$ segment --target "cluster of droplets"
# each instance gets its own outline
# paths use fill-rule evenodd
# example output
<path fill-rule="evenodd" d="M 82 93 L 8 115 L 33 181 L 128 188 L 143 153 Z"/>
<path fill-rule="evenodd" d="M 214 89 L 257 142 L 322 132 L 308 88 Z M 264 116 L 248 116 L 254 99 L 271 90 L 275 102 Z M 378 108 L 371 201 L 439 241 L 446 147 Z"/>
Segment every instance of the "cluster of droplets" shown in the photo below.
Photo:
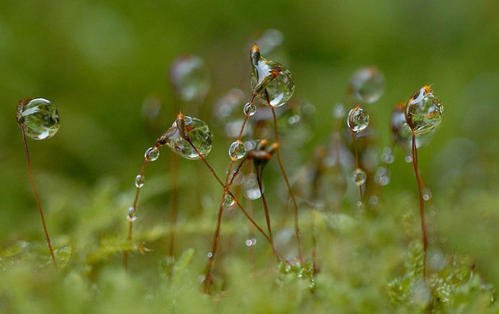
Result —
<path fill-rule="evenodd" d="M 210 80 L 209 73 L 202 58 L 192 55 L 178 57 L 173 63 L 171 67 L 171 81 L 175 89 L 182 100 L 190 102 L 195 101 L 202 101 L 205 97 L 210 87 Z"/>
<path fill-rule="evenodd" d="M 47 99 L 41 98 L 37 98 L 21 101 L 18 107 L 17 114 L 17 121 L 22 126 L 25 131 L 26 136 L 35 140 L 42 140 L 50 138 L 56 134 L 60 125 L 60 119 L 58 111 L 55 105 Z"/>

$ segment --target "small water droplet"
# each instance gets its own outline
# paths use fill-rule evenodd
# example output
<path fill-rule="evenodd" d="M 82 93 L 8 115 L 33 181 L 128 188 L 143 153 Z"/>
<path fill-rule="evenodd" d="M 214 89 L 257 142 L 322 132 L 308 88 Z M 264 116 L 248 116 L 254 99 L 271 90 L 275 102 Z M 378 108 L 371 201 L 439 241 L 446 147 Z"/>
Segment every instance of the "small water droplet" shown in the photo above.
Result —
<path fill-rule="evenodd" d="M 259 51 L 254 50 L 259 48 L 252 47 L 251 55 L 253 66 L 253 70 L 251 73 L 251 83 L 254 93 L 258 95 L 264 102 L 267 102 L 267 97 L 271 106 L 275 107 L 279 107 L 285 104 L 293 96 L 295 87 L 293 78 L 290 71 L 280 64 L 276 62 L 266 59 L 260 55 Z"/>
<path fill-rule="evenodd" d="M 156 161 L 159 157 L 160 153 L 158 148 L 156 147 L 151 147 L 147 149 L 144 155 L 145 159 L 149 161 Z"/>
<path fill-rule="evenodd" d="M 224 196 L 224 199 L 223 204 L 224 208 L 228 209 L 234 206 L 235 202 L 234 198 L 228 193 L 227 192 Z"/>
<path fill-rule="evenodd" d="M 201 101 L 206 95 L 210 86 L 209 74 L 204 62 L 200 57 L 192 55 L 190 56 L 184 56 L 179 58 L 174 61 L 171 67 L 171 79 L 172 83 L 182 100 L 187 101 Z"/>
<path fill-rule="evenodd" d="M 133 222 L 137 220 L 137 216 L 135 215 L 132 216 L 128 215 L 127 214 L 127 219 L 129 222 Z"/>
<path fill-rule="evenodd" d="M 228 154 L 229 152 L 229 157 L 234 161 L 236 161 L 242 159 L 246 154 L 246 150 L 245 146 L 243 142 L 239 140 L 237 140 L 230 144 Z"/>
<path fill-rule="evenodd" d="M 409 153 L 408 155 L 405 155 L 404 160 L 406 163 L 412 163 L 412 157 Z"/>
<path fill-rule="evenodd" d="M 428 201 L 432 198 L 432 194 L 430 189 L 426 187 L 424 189 L 423 187 L 422 196 L 424 201 Z"/>
<path fill-rule="evenodd" d="M 389 185 L 390 179 L 387 167 L 379 167 L 376 169 L 375 176 L 375 181 L 378 185 L 383 186 Z"/>
<path fill-rule="evenodd" d="M 144 176 L 139 174 L 139 175 L 136 176 L 135 181 L 135 186 L 138 188 L 142 188 L 144 185 Z"/>
<path fill-rule="evenodd" d="M 350 84 L 353 95 L 361 102 L 372 103 L 377 101 L 382 95 L 384 91 L 385 80 L 383 74 L 375 67 L 366 67 L 368 68 L 363 68 L 354 73 Z"/>
<path fill-rule="evenodd" d="M 256 239 L 254 238 L 249 239 L 245 240 L 245 245 L 248 247 L 252 247 L 256 245 Z"/>
<path fill-rule="evenodd" d="M 212 148 L 212 135 L 208 126 L 204 121 L 188 116 L 179 116 L 173 123 L 169 130 L 161 137 L 165 138 L 166 143 L 174 152 L 187 159 L 195 160 L 200 158 L 199 154 L 206 156 L 209 154 Z M 187 140 L 188 138 L 192 144 L 192 145 Z M 196 149 L 195 150 L 192 146 L 193 145 Z"/>
<path fill-rule="evenodd" d="M 256 200 L 260 198 L 261 196 L 260 190 L 258 186 L 258 183 L 256 174 L 252 173 L 247 175 L 246 175 L 243 182 L 245 196 L 249 199 L 252 200 Z"/>
<path fill-rule="evenodd" d="M 288 124 L 290 127 L 294 127 L 296 126 L 300 123 L 301 119 L 301 117 L 300 116 L 295 114 L 295 115 L 290 116 L 288 119 Z"/>
<path fill-rule="evenodd" d="M 213 256 L 213 253 L 212 252 L 208 252 L 207 255 L 207 256 L 210 260 Z"/>
<path fill-rule="evenodd" d="M 394 161 L 394 156 L 390 147 L 384 147 L 381 156 L 381 160 L 386 164 L 392 164 Z"/>
<path fill-rule="evenodd" d="M 366 181 L 367 176 L 364 170 L 358 168 L 353 171 L 352 176 L 353 182 L 358 186 L 362 186 Z"/>
<path fill-rule="evenodd" d="M 333 109 L 333 117 L 337 119 L 343 119 L 345 115 L 345 109 L 343 104 L 341 103 L 339 103 L 335 105 Z"/>
<path fill-rule="evenodd" d="M 243 112 L 245 115 L 250 117 L 254 115 L 255 114 L 257 109 L 255 105 L 251 103 L 248 102 L 244 105 Z"/>
<path fill-rule="evenodd" d="M 364 108 L 360 106 L 356 106 L 349 111 L 347 121 L 347 125 L 353 133 L 358 133 L 366 129 L 369 123 L 369 116 L 367 112 Z"/>
<path fill-rule="evenodd" d="M 416 135 L 421 135 L 429 133 L 439 126 L 442 120 L 443 107 L 440 103 L 439 99 L 434 96 L 430 86 L 424 86 L 410 98 L 407 104 L 405 113 L 407 122 Z"/>
<path fill-rule="evenodd" d="M 36 98 L 28 101 L 23 101 L 19 106 L 17 116 L 18 122 L 22 124 L 28 137 L 35 140 L 43 140 L 52 137 L 58 132 L 60 119 L 56 106 L 53 103 L 46 99 L 40 98 Z"/>

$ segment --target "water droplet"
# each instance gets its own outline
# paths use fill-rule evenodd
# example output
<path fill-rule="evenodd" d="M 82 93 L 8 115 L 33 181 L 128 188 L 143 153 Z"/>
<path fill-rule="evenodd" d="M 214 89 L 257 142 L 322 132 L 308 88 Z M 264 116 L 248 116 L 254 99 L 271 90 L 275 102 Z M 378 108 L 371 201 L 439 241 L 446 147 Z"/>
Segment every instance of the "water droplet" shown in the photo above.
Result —
<path fill-rule="evenodd" d="M 246 116 L 253 116 L 256 112 L 257 109 L 255 105 L 249 102 L 244 105 L 243 112 Z"/>
<path fill-rule="evenodd" d="M 174 152 L 187 159 L 195 160 L 200 158 L 199 154 L 206 156 L 209 154 L 212 148 L 212 135 L 208 126 L 204 121 L 193 117 L 180 115 L 179 116 L 168 131 L 161 137 L 166 143 Z M 196 148 L 195 150 L 192 146 Z"/>
<path fill-rule="evenodd" d="M 383 186 L 385 186 L 389 184 L 390 180 L 388 169 L 384 167 L 379 167 L 376 169 L 375 176 L 375 181 L 378 185 Z"/>
<path fill-rule="evenodd" d="M 356 106 L 349 111 L 347 120 L 347 124 L 351 131 L 355 133 L 358 133 L 366 129 L 369 123 L 369 116 L 367 112 L 364 108 L 360 106 Z"/>
<path fill-rule="evenodd" d="M 404 160 L 406 163 L 412 163 L 412 157 L 409 153 L 408 155 L 405 155 Z"/>
<path fill-rule="evenodd" d="M 258 48 L 253 47 L 251 53 L 251 57 L 253 65 L 253 70 L 251 73 L 251 83 L 254 93 L 258 95 L 264 102 L 267 102 L 267 98 L 271 106 L 276 107 L 284 105 L 293 95 L 295 87 L 291 72 L 282 65 L 276 62 L 266 59 L 260 55 Z"/>
<path fill-rule="evenodd" d="M 339 103 L 333 107 L 333 117 L 337 119 L 343 119 L 345 115 L 345 109 L 343 104 Z"/>
<path fill-rule="evenodd" d="M 224 199 L 223 204 L 224 208 L 228 209 L 234 206 L 235 202 L 234 198 L 228 193 L 227 192 L 224 196 Z"/>
<path fill-rule="evenodd" d="M 156 147 L 151 147 L 147 149 L 144 155 L 145 159 L 149 161 L 156 161 L 159 157 L 160 153 L 158 148 Z"/>
<path fill-rule="evenodd" d="M 231 144 L 229 148 L 229 157 L 234 161 L 236 161 L 242 159 L 246 154 L 246 150 L 245 146 L 243 142 L 239 140 L 237 140 L 232 143 Z"/>
<path fill-rule="evenodd" d="M 282 33 L 278 30 L 274 29 L 268 29 L 263 32 L 263 33 L 260 38 L 256 41 L 257 43 L 260 47 L 261 51 L 265 54 L 271 53 L 273 51 L 281 45 L 284 39 L 284 37 Z"/>
<path fill-rule="evenodd" d="M 171 79 L 172 83 L 180 97 L 185 101 L 201 101 L 206 95 L 210 86 L 209 74 L 204 62 L 200 57 L 192 55 L 180 57 L 174 61 L 171 67 Z"/>
<path fill-rule="evenodd" d="M 392 164 L 394 161 L 394 156 L 390 147 L 384 147 L 382 151 L 381 157 L 381 161 L 386 164 Z"/>
<path fill-rule="evenodd" d="M 236 109 L 240 107 L 244 102 L 244 98 L 245 96 L 242 90 L 238 89 L 232 89 L 219 99 L 215 104 L 214 108 L 215 112 L 215 116 L 222 122 L 224 122 L 232 116 Z"/>
<path fill-rule="evenodd" d="M 210 260 L 213 256 L 213 253 L 212 252 L 208 252 L 207 255 L 207 256 Z"/>
<path fill-rule="evenodd" d="M 359 186 L 363 185 L 366 181 L 367 176 L 365 172 L 362 169 L 358 168 L 353 171 L 352 176 L 353 182 L 358 186 Z"/>
<path fill-rule="evenodd" d="M 248 247 L 252 247 L 256 245 L 256 239 L 254 238 L 249 239 L 245 240 L 245 245 Z"/>
<path fill-rule="evenodd" d="M 135 216 L 135 211 L 134 207 L 130 207 L 128 210 L 127 219 L 128 221 L 133 222 L 137 219 L 137 216 Z"/>
<path fill-rule="evenodd" d="M 144 184 L 144 176 L 139 174 L 139 175 L 136 176 L 135 181 L 135 186 L 138 188 L 142 188 Z"/>
<path fill-rule="evenodd" d="M 443 107 L 440 103 L 439 99 L 434 96 L 430 86 L 424 86 L 410 98 L 406 106 L 405 114 L 407 122 L 416 135 L 421 135 L 426 134 L 432 131 L 440 125 L 442 119 Z"/>
<path fill-rule="evenodd" d="M 18 122 L 22 124 L 28 137 L 35 140 L 43 140 L 51 137 L 55 135 L 59 128 L 59 124 L 60 118 L 56 106 L 48 100 L 41 98 L 36 98 L 28 101 L 23 101 L 19 106 L 17 116 Z"/>
<path fill-rule="evenodd" d="M 423 187 L 422 196 L 424 201 L 429 201 L 431 199 L 432 195 L 431 190 L 429 188 L 425 187 L 424 189 Z"/>
<path fill-rule="evenodd" d="M 297 114 L 290 116 L 288 119 L 288 125 L 291 127 L 297 126 L 300 122 L 301 121 L 301 117 L 298 115 Z"/>
<path fill-rule="evenodd" d="M 382 95 L 384 91 L 385 80 L 383 74 L 375 67 L 369 67 L 367 68 L 363 68 L 354 73 L 350 84 L 353 95 L 361 102 L 372 103 L 377 101 Z"/>
<path fill-rule="evenodd" d="M 251 200 L 256 200 L 260 198 L 261 196 L 260 190 L 259 188 L 256 174 L 252 173 L 247 175 L 246 175 L 243 182 L 244 192 L 246 197 Z"/>

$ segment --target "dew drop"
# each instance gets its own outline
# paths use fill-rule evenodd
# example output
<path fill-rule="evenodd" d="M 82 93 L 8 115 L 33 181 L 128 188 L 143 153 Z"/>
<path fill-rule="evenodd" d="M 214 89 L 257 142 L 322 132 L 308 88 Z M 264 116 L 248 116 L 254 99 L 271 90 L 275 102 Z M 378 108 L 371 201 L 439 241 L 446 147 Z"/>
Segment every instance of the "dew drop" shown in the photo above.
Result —
<path fill-rule="evenodd" d="M 386 164 L 392 164 L 394 161 L 394 156 L 390 147 L 384 147 L 382 151 L 381 157 L 381 161 Z"/>
<path fill-rule="evenodd" d="M 298 125 L 300 123 L 301 119 L 300 115 L 295 114 L 295 115 L 290 116 L 288 119 L 288 124 L 290 127 L 294 127 Z"/>
<path fill-rule="evenodd" d="M 260 55 L 258 48 L 254 46 L 251 51 L 251 55 L 253 70 L 251 73 L 251 85 L 254 93 L 258 95 L 264 102 L 267 102 L 267 98 L 270 105 L 274 107 L 279 107 L 285 104 L 293 96 L 295 87 L 293 78 L 290 71 L 280 64 L 276 62 L 266 59 Z"/>
<path fill-rule="evenodd" d="M 156 161 L 159 157 L 160 153 L 158 148 L 156 147 L 151 147 L 147 149 L 144 155 L 145 159 L 148 161 Z"/>
<path fill-rule="evenodd" d="M 204 62 L 200 57 L 192 55 L 180 57 L 173 62 L 171 69 L 171 79 L 172 83 L 180 97 L 185 101 L 201 101 L 206 95 L 210 86 L 209 74 Z"/>
<path fill-rule="evenodd" d="M 251 103 L 248 102 L 244 105 L 243 112 L 245 115 L 250 117 L 254 115 L 255 114 L 257 109 L 255 105 Z"/>
<path fill-rule="evenodd" d="M 241 140 L 237 140 L 230 144 L 228 153 L 231 160 L 236 161 L 242 159 L 246 154 L 246 149 L 244 144 Z"/>
<path fill-rule="evenodd" d="M 207 255 L 207 256 L 209 259 L 213 258 L 213 253 L 212 252 L 208 252 Z"/>
<path fill-rule="evenodd" d="M 384 167 L 379 167 L 376 169 L 375 176 L 375 181 L 378 185 L 383 186 L 385 186 L 389 184 L 390 180 L 388 169 Z"/>
<path fill-rule="evenodd" d="M 254 238 L 249 239 L 245 240 L 245 245 L 248 247 L 252 247 L 256 245 L 256 239 Z"/>
<path fill-rule="evenodd" d="M 256 200 L 262 197 L 259 188 L 256 174 L 252 173 L 247 175 L 244 178 L 243 184 L 244 190 L 244 194 L 248 199 L 252 200 Z"/>
<path fill-rule="evenodd" d="M 23 101 L 18 107 L 17 120 L 23 125 L 26 135 L 30 138 L 36 140 L 43 140 L 53 136 L 58 132 L 60 119 L 56 106 L 48 100 L 43 98 L 36 98 L 28 101 Z"/>
<path fill-rule="evenodd" d="M 356 106 L 349 111 L 347 121 L 347 125 L 353 133 L 358 133 L 366 129 L 369 123 L 369 116 L 367 112 L 364 108 L 360 106 Z"/>
<path fill-rule="evenodd" d="M 358 186 L 362 186 L 366 181 L 367 176 L 364 170 L 358 168 L 353 171 L 352 176 L 353 182 Z"/>
<path fill-rule="evenodd" d="M 424 86 L 410 98 L 406 106 L 405 114 L 407 122 L 416 135 L 421 135 L 428 134 L 439 126 L 442 120 L 443 107 L 440 103 L 439 99 L 434 96 L 430 86 Z"/>
<path fill-rule="evenodd" d="M 422 192 L 422 196 L 424 201 L 429 201 L 431 199 L 432 195 L 431 190 L 429 188 L 425 187 Z"/>
<path fill-rule="evenodd" d="M 377 101 L 382 95 L 384 91 L 385 80 L 383 74 L 375 67 L 366 67 L 368 68 L 363 68 L 354 73 L 350 84 L 352 93 L 359 101 L 368 103 L 372 103 Z"/>
<path fill-rule="evenodd" d="M 405 155 L 404 160 L 406 163 L 412 163 L 412 159 L 413 160 L 411 155 L 410 154 L 406 154 L 408 155 Z"/>
<path fill-rule="evenodd" d="M 333 107 L 333 117 L 337 119 L 343 119 L 345 115 L 345 109 L 343 104 L 339 103 Z"/>
<path fill-rule="evenodd" d="M 127 215 L 127 219 L 129 222 L 133 222 L 137 220 L 137 216 L 133 215 L 134 216 Z"/>
<path fill-rule="evenodd" d="M 212 134 L 207 124 L 203 121 L 193 117 L 180 115 L 173 123 L 169 130 L 161 137 L 172 150 L 173 151 L 186 159 L 195 160 L 200 158 L 199 154 L 206 156 L 209 154 L 212 148 Z M 192 146 L 196 148 L 195 150 Z"/>
<path fill-rule="evenodd" d="M 234 198 L 229 194 L 227 192 L 224 196 L 223 204 L 224 208 L 228 209 L 234 206 L 235 202 Z"/>
<path fill-rule="evenodd" d="M 141 188 L 144 186 L 144 176 L 139 174 L 139 175 L 136 176 L 135 181 L 135 186 L 140 189 Z"/>

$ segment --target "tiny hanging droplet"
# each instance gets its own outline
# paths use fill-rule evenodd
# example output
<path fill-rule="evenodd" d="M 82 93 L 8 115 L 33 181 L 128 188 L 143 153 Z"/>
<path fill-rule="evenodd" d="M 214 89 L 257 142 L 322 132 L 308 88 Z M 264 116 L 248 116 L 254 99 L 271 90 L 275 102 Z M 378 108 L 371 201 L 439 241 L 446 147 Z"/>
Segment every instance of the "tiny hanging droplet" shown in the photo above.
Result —
<path fill-rule="evenodd" d="M 245 240 L 245 245 L 248 247 L 252 247 L 256 245 L 256 239 L 254 238 L 249 239 Z"/>
<path fill-rule="evenodd" d="M 363 68 L 355 72 L 351 80 L 350 86 L 352 93 L 359 101 L 367 103 L 372 103 L 377 101 L 382 95 L 384 91 L 385 80 L 383 74 L 375 67 L 369 67 L 367 68 Z"/>
<path fill-rule="evenodd" d="M 244 177 L 243 185 L 244 189 L 244 194 L 248 199 L 253 200 L 257 200 L 257 199 L 261 198 L 261 193 L 259 188 L 256 174 L 252 173 L 250 173 Z M 262 191 L 264 189 L 263 185 L 262 187 Z"/>
<path fill-rule="evenodd" d="M 352 176 L 353 182 L 358 186 L 362 186 L 366 181 L 367 176 L 365 172 L 362 169 L 358 168 L 354 170 Z"/>
<path fill-rule="evenodd" d="M 160 153 L 158 148 L 156 147 L 151 147 L 146 150 L 145 155 L 144 155 L 147 161 L 156 161 L 159 157 Z"/>
<path fill-rule="evenodd" d="M 390 180 L 388 169 L 384 167 L 378 167 L 376 170 L 374 178 L 376 183 L 381 186 L 385 186 L 389 184 Z"/>
<path fill-rule="evenodd" d="M 413 132 L 417 135 L 421 135 L 428 134 L 439 126 L 442 120 L 443 107 L 440 103 L 439 99 L 434 96 L 430 86 L 424 86 L 410 98 L 406 106 L 405 115 L 407 122 Z"/>
<path fill-rule="evenodd" d="M 210 152 L 212 148 L 212 134 L 207 124 L 202 120 L 192 117 L 179 114 L 177 118 L 173 123 L 166 133 L 162 135 L 158 141 L 161 143 L 166 143 L 174 152 L 187 159 L 194 160 L 202 158 L 198 155 L 207 156 Z"/>
<path fill-rule="evenodd" d="M 347 119 L 347 125 L 353 133 L 358 133 L 366 129 L 369 123 L 369 116 L 367 112 L 364 108 L 360 106 L 356 106 L 349 111 Z"/>
<path fill-rule="evenodd" d="M 235 202 L 234 198 L 228 193 L 227 192 L 224 196 L 224 199 L 223 204 L 224 208 L 228 209 L 234 206 Z"/>
<path fill-rule="evenodd" d="M 139 174 L 139 175 L 136 176 L 135 180 L 135 184 L 136 188 L 142 188 L 144 185 L 144 176 Z"/>
<path fill-rule="evenodd" d="M 432 195 L 431 190 L 429 188 L 425 187 L 424 189 L 423 187 L 422 196 L 424 201 L 429 201 L 431 199 Z"/>
<path fill-rule="evenodd" d="M 22 101 L 18 107 L 17 117 L 18 123 L 20 123 L 24 129 L 28 137 L 35 140 L 43 140 L 53 136 L 58 132 L 60 119 L 56 106 L 47 99 L 40 98 L 36 98 L 28 101 Z"/>
<path fill-rule="evenodd" d="M 293 78 L 290 71 L 280 64 L 274 61 L 268 60 L 261 56 L 258 46 L 254 45 L 251 49 L 250 56 L 252 61 L 253 69 L 251 73 L 251 85 L 254 93 L 260 97 L 264 102 L 268 102 L 272 107 L 279 107 L 287 103 L 289 99 L 293 96 L 295 87 Z"/>
<path fill-rule="evenodd" d="M 232 143 L 231 144 L 229 148 L 229 157 L 232 159 L 230 160 L 236 161 L 242 159 L 246 154 L 246 149 L 244 144 L 241 140 L 237 140 Z"/>
<path fill-rule="evenodd" d="M 244 106 L 243 111 L 244 114 L 249 117 L 253 116 L 256 112 L 257 109 L 255 105 L 251 103 L 247 102 Z"/>
<path fill-rule="evenodd" d="M 197 56 L 192 55 L 180 57 L 174 61 L 171 67 L 171 79 L 172 83 L 180 97 L 185 101 L 202 101 L 206 95 L 210 87 L 210 80 L 208 71 L 203 60 Z"/>

